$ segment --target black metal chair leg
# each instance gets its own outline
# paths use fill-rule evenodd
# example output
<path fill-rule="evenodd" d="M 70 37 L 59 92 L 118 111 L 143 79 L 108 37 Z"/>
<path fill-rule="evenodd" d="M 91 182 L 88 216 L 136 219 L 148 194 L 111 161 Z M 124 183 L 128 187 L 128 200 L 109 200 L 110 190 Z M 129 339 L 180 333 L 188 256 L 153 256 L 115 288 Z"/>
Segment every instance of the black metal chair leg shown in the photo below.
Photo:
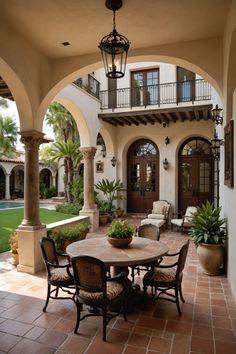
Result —
<path fill-rule="evenodd" d="M 106 333 L 107 317 L 107 311 L 105 306 L 103 309 L 103 341 L 106 341 Z"/>
<path fill-rule="evenodd" d="M 179 314 L 180 317 L 182 314 L 180 307 L 179 300 L 179 292 L 177 287 L 175 287 L 175 293 L 176 303 Z"/>
<path fill-rule="evenodd" d="M 48 305 L 50 296 L 51 286 L 48 282 L 47 292 L 47 296 L 44 308 L 43 307 L 43 312 L 46 312 L 46 309 Z"/>
<path fill-rule="evenodd" d="M 182 302 L 184 303 L 185 301 L 183 297 L 182 291 L 182 287 L 181 283 L 179 287 L 179 291 L 180 297 Z"/>
<path fill-rule="evenodd" d="M 82 309 L 82 305 L 77 301 L 76 300 L 77 315 L 76 325 L 75 328 L 74 332 L 76 335 L 79 327 L 81 314 Z"/>

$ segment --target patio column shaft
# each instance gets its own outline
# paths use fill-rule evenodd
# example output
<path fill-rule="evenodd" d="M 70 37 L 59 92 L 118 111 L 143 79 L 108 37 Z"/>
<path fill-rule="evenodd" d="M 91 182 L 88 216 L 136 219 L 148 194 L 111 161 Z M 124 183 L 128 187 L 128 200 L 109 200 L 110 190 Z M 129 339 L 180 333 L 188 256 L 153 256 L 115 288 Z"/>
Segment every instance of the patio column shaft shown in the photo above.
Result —
<path fill-rule="evenodd" d="M 39 214 L 39 145 L 44 142 L 43 138 L 44 134 L 40 132 L 34 131 L 27 131 L 21 133 L 21 141 L 25 146 L 25 162 L 24 185 L 24 218 L 20 226 L 29 226 L 36 227 L 41 225 Z"/>
<path fill-rule="evenodd" d="M 91 227 L 91 231 L 97 230 L 98 226 L 98 212 L 97 208 L 95 204 L 94 193 L 94 157 L 96 152 L 96 148 L 94 147 L 81 147 L 80 150 L 83 156 L 84 162 L 84 204 L 83 208 L 80 213 L 80 215 L 85 215 L 90 217 Z"/>
<path fill-rule="evenodd" d="M 6 173 L 5 178 L 5 199 L 10 199 L 10 174 Z"/>

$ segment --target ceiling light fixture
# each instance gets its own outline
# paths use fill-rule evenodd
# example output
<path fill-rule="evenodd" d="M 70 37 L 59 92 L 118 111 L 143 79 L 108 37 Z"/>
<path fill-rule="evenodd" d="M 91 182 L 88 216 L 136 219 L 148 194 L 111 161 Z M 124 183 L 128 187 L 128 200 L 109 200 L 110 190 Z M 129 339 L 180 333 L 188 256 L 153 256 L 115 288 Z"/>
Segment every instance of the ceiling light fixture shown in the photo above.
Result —
<path fill-rule="evenodd" d="M 130 44 L 129 40 L 124 36 L 118 33 L 116 29 L 115 16 L 115 12 L 122 7 L 122 0 L 106 0 L 105 4 L 107 8 L 113 11 L 113 29 L 111 33 L 103 37 L 98 47 L 101 51 L 105 70 L 105 73 L 108 78 L 112 78 L 116 79 L 124 77 L 125 73 L 127 56 Z"/>

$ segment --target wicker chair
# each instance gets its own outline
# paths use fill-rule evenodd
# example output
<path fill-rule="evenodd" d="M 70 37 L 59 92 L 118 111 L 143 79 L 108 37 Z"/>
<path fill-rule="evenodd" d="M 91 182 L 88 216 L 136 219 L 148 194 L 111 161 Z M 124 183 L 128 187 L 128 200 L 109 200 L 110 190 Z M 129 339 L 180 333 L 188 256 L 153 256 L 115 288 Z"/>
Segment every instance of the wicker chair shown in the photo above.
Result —
<path fill-rule="evenodd" d="M 54 242 L 53 240 L 47 237 L 42 237 L 40 240 L 40 244 L 45 265 L 47 273 L 47 296 L 45 305 L 43 311 L 45 312 L 49 302 L 49 299 L 70 299 L 74 301 L 75 294 L 75 290 L 73 274 L 71 265 L 69 261 L 69 256 L 68 259 L 68 263 L 64 264 L 59 264 L 58 254 L 57 254 Z M 70 295 L 65 297 L 59 297 L 58 295 L 60 289 Z M 52 285 L 54 287 L 51 289 Z"/>
<path fill-rule="evenodd" d="M 179 252 L 171 254 L 167 254 L 163 259 L 163 260 L 167 257 L 179 257 L 174 263 L 168 265 L 164 265 L 160 264 L 156 267 L 154 267 L 146 273 L 143 279 L 144 290 L 144 294 L 147 295 L 147 288 L 149 285 L 152 289 L 152 293 L 155 299 L 161 299 L 170 301 L 176 303 L 179 314 L 181 317 L 181 311 L 179 301 L 179 294 L 182 302 L 186 302 L 185 301 L 182 294 L 182 290 L 181 286 L 183 277 L 183 272 L 189 246 L 189 239 L 181 248 Z M 168 292 L 172 289 L 174 289 L 174 294 Z M 163 293 L 167 297 L 162 297 Z M 157 290 L 159 292 L 157 295 Z"/>
<path fill-rule="evenodd" d="M 150 223 L 151 224 L 146 224 L 142 225 L 137 228 L 137 236 L 147 238 L 155 241 L 159 241 L 160 237 L 160 229 L 156 226 Z M 132 282 L 134 282 L 135 271 L 137 271 L 138 276 L 139 275 L 141 270 L 149 270 L 151 267 L 151 265 L 155 265 L 157 264 L 157 261 L 141 265 L 131 267 L 131 274 Z"/>
<path fill-rule="evenodd" d="M 126 280 L 127 282 L 126 274 L 122 273 L 112 278 L 107 276 L 107 269 L 104 263 L 100 260 L 96 258 L 88 256 L 78 256 L 71 259 L 74 274 L 76 293 L 77 319 L 74 333 L 76 334 L 79 327 L 80 321 L 89 316 L 103 316 L 103 341 L 106 341 L 106 326 L 111 319 L 123 312 L 124 320 L 127 321 L 125 310 Z M 81 317 L 81 313 L 83 309 L 83 305 L 87 305 L 96 309 L 101 309 L 101 312 L 97 311 L 84 313 L 86 314 Z M 114 313 L 108 312 L 107 307 L 118 303 L 119 310 Z"/>

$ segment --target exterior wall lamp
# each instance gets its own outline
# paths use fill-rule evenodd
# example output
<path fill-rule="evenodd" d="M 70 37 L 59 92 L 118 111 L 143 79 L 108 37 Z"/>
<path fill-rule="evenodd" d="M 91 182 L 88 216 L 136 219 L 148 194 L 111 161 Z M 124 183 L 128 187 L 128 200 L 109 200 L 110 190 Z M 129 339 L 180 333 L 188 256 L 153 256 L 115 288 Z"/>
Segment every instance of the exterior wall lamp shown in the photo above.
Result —
<path fill-rule="evenodd" d="M 113 167 L 115 167 L 117 162 L 116 158 L 115 157 L 114 155 L 111 160 L 111 163 Z"/>
<path fill-rule="evenodd" d="M 170 144 L 170 140 L 168 136 L 166 136 L 165 141 L 166 146 L 167 145 Z"/>
<path fill-rule="evenodd" d="M 220 158 L 220 145 L 221 147 L 224 143 L 224 141 L 223 140 L 218 138 L 218 133 L 217 135 L 216 129 L 214 133 L 214 137 L 211 141 L 211 148 L 214 160 L 218 160 L 219 162 Z"/>
<path fill-rule="evenodd" d="M 169 167 L 169 163 L 166 157 L 163 161 L 163 167 L 166 171 Z"/>
<path fill-rule="evenodd" d="M 103 61 L 105 70 L 105 75 L 109 78 L 117 79 L 124 77 L 125 73 L 127 56 L 130 44 L 129 40 L 124 36 L 118 33 L 116 29 L 115 16 L 115 12 L 122 7 L 122 0 L 106 0 L 105 4 L 108 9 L 113 11 L 113 30 L 107 35 L 103 37 L 98 47 L 101 51 Z"/>
<path fill-rule="evenodd" d="M 217 103 L 214 109 L 212 109 L 212 120 L 217 124 L 215 125 L 220 125 L 218 124 L 222 125 L 223 123 L 223 117 L 219 114 L 221 114 L 222 109 L 218 107 Z"/>

